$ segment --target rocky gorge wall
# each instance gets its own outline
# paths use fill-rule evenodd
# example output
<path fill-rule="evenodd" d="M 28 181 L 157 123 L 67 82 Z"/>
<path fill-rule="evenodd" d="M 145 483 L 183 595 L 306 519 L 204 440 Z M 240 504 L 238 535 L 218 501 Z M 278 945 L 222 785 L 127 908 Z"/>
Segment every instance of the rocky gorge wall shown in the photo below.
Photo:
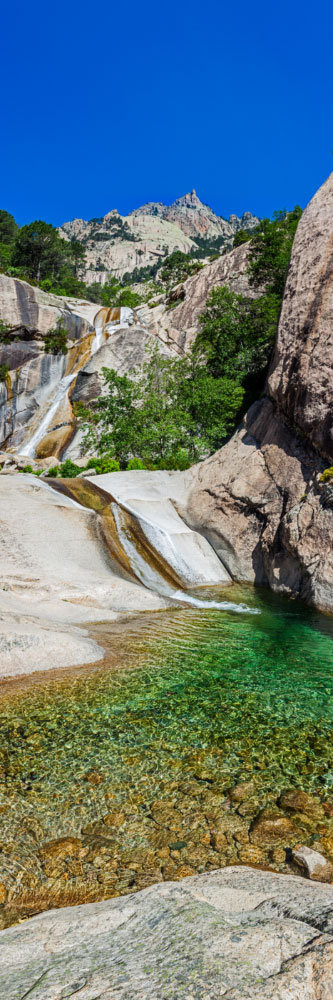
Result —
<path fill-rule="evenodd" d="M 323 469 L 333 462 L 332 408 L 333 396 L 332 362 L 333 358 L 333 233 L 332 222 L 333 178 L 332 174 L 311 201 L 300 220 L 293 247 L 266 396 L 251 407 L 237 432 L 228 444 L 197 468 L 196 477 L 184 515 L 192 526 L 203 532 L 210 541 L 234 579 L 269 584 L 274 590 L 293 594 L 320 608 L 333 611 L 332 509 L 326 501 L 320 478 Z"/>

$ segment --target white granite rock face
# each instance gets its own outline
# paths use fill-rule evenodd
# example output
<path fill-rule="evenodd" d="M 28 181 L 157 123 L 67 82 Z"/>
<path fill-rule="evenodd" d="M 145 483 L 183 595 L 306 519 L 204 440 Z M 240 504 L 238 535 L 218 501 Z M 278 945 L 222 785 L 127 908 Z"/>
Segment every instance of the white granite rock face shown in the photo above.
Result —
<path fill-rule="evenodd" d="M 275 350 L 268 385 L 270 395 L 293 426 L 306 436 L 325 458 L 333 459 L 333 173 L 317 192 L 305 210 L 297 228 L 282 307 Z"/>
<path fill-rule="evenodd" d="M 135 894 L 99 903 L 47 912 L 2 932 L 0 936 L 1 955 L 0 994 L 7 1000 L 21 1000 L 29 995 L 35 1000 L 57 1000 L 73 997 L 78 1000 L 219 1000 L 223 997 L 227 1000 L 331 1000 L 333 993 L 333 887 L 310 883 L 300 878 L 235 867 L 173 882 L 161 883 Z"/>

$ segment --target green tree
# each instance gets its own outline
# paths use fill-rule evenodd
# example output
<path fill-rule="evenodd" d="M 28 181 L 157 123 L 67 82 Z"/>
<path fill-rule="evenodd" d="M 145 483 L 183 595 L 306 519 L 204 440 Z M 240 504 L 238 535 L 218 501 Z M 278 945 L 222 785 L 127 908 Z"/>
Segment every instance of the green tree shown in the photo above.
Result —
<path fill-rule="evenodd" d="M 266 368 L 274 340 L 281 301 L 277 295 L 271 294 L 255 299 L 251 299 L 235 293 L 225 286 L 213 288 L 207 299 L 205 311 L 199 317 L 200 327 L 195 344 L 195 350 L 206 355 L 208 370 L 217 378 L 224 376 L 232 379 L 242 385 L 246 377 L 256 372 L 260 373 Z"/>
<path fill-rule="evenodd" d="M 13 216 L 5 210 L 0 210 L 0 243 L 8 246 L 12 246 L 14 242 L 18 232 L 18 227 Z"/>
<path fill-rule="evenodd" d="M 225 378 L 215 379 L 192 351 L 187 358 L 165 359 L 156 345 L 148 356 L 141 372 L 136 372 L 134 378 L 119 375 L 113 370 L 103 369 L 107 394 L 86 407 L 75 408 L 85 428 L 85 444 L 101 455 L 108 455 L 118 460 L 123 468 L 135 461 L 136 467 L 185 468 L 220 445 L 233 428 L 243 400 L 244 390 L 232 380 Z"/>
<path fill-rule="evenodd" d="M 13 266 L 24 270 L 28 277 L 34 280 L 39 284 L 44 278 L 51 278 L 55 280 L 59 278 L 62 266 L 69 263 L 71 257 L 69 244 L 62 240 L 55 228 L 50 224 L 38 220 L 21 228 L 16 239 L 12 257 Z"/>
<path fill-rule="evenodd" d="M 233 245 L 233 249 L 245 243 L 250 241 L 252 237 L 252 233 L 244 229 L 240 229 L 234 236 Z"/>
<path fill-rule="evenodd" d="M 283 210 L 274 213 L 273 220 L 262 219 L 251 238 L 251 258 L 249 267 L 251 283 L 256 287 L 265 287 L 266 291 L 276 295 L 282 300 L 283 292 L 294 238 L 302 210 L 298 205 L 290 212 Z"/>
<path fill-rule="evenodd" d="M 68 349 L 67 344 L 68 330 L 59 320 L 56 327 L 50 329 L 44 339 L 44 353 L 55 355 L 62 354 L 68 354 Z"/>
<path fill-rule="evenodd" d="M 191 256 L 180 251 L 176 250 L 163 261 L 163 265 L 159 273 L 162 281 L 168 284 L 176 284 L 183 281 L 193 273 L 200 269 L 200 265 L 198 261 L 194 260 Z"/>
<path fill-rule="evenodd" d="M 84 246 L 77 240 L 72 240 L 70 244 L 70 251 L 74 274 L 77 279 L 79 274 L 84 268 L 86 264 L 86 254 Z"/>

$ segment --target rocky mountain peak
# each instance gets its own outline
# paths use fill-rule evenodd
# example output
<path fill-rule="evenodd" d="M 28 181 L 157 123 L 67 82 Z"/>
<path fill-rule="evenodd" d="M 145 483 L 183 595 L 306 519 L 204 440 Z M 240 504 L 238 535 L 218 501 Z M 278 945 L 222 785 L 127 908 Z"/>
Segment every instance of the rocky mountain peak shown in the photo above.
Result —
<path fill-rule="evenodd" d="M 64 224 L 59 233 L 68 239 L 76 239 L 84 243 L 87 260 L 85 279 L 87 283 L 98 281 L 104 284 L 111 274 L 120 277 L 136 269 L 154 265 L 157 258 L 164 257 L 176 250 L 188 253 L 202 245 L 203 240 L 211 243 L 218 240 L 217 246 L 232 247 L 233 236 L 240 228 L 253 229 L 259 220 L 246 211 L 241 219 L 235 215 L 230 216 L 229 221 L 220 217 L 207 205 L 202 202 L 194 188 L 168 205 L 158 202 L 149 202 L 134 210 L 127 216 L 121 216 L 116 209 L 109 210 L 103 218 L 88 221 L 76 220 Z"/>

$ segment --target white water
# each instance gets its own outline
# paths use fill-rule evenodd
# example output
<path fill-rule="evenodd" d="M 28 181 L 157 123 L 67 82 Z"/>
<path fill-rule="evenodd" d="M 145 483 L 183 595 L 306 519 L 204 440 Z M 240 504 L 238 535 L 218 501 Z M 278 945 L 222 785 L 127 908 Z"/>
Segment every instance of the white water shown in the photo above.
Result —
<path fill-rule="evenodd" d="M 50 427 L 52 421 L 60 404 L 67 393 L 70 385 L 73 381 L 77 373 L 75 372 L 62 378 L 59 383 L 54 396 L 52 397 L 45 414 L 36 430 L 32 435 L 28 441 L 23 443 L 20 448 L 21 454 L 28 457 L 34 457 L 36 448 L 39 443 L 46 434 Z"/>
<path fill-rule="evenodd" d="M 220 602 L 200 599 L 190 595 L 187 591 L 174 590 L 163 577 L 138 551 L 135 544 L 126 528 L 122 522 L 122 509 L 112 502 L 111 506 L 113 511 L 119 539 L 133 571 L 144 586 L 164 597 L 202 609 L 213 609 L 243 613 L 256 614 L 260 613 L 258 609 L 251 608 L 244 604 L 227 601 Z M 122 503 L 123 507 L 136 518 L 137 514 L 128 504 Z M 151 526 L 152 522 L 142 518 Z"/>
<path fill-rule="evenodd" d="M 91 349 L 91 357 L 99 350 L 103 343 L 104 326 L 103 317 L 98 313 L 96 317 L 94 322 L 95 334 Z"/>
<path fill-rule="evenodd" d="M 77 374 L 77 369 L 75 371 L 61 378 L 55 390 L 49 399 L 47 408 L 43 418 L 33 434 L 20 447 L 20 453 L 25 456 L 33 458 L 35 454 L 36 448 L 47 432 L 59 406 L 66 395 L 70 386 Z M 95 334 L 91 349 L 91 357 L 101 348 L 104 338 L 103 316 L 98 313 L 95 320 Z"/>
<path fill-rule="evenodd" d="M 174 600 L 180 600 L 196 607 L 206 609 L 210 609 L 208 608 L 223 610 L 234 611 L 238 613 L 243 613 L 258 614 L 260 613 L 259 609 L 253 608 L 241 603 L 237 604 L 234 602 L 224 601 L 220 602 L 205 600 L 201 600 L 193 597 L 186 592 L 180 591 L 181 590 L 171 593 Z"/>

